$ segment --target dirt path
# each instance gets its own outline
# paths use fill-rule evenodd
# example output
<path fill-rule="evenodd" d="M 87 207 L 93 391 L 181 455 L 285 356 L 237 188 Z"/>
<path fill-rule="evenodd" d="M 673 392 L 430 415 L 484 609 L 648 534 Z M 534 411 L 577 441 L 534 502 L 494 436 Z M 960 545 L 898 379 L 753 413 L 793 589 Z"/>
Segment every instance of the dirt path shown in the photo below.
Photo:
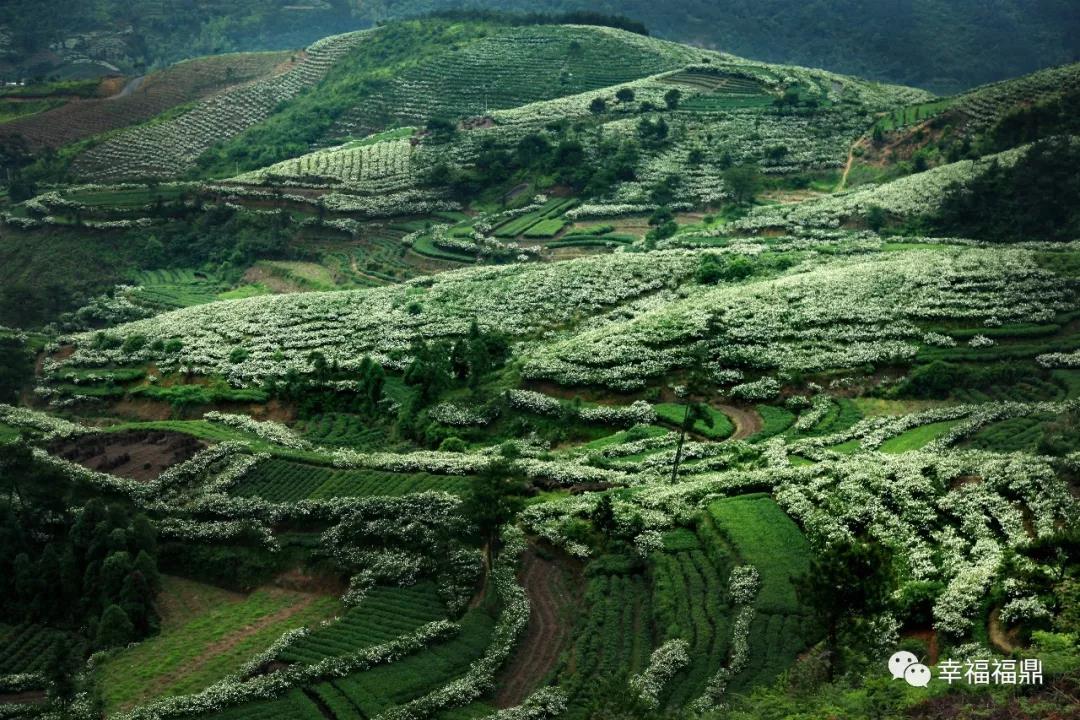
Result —
<path fill-rule="evenodd" d="M 858 139 L 850 148 L 842 176 L 834 192 L 841 192 L 846 186 L 847 180 L 853 165 L 855 157 L 854 152 L 860 141 Z"/>
<path fill-rule="evenodd" d="M 734 440 L 744 439 L 759 432 L 763 429 L 763 420 L 755 410 L 728 405 L 713 405 L 713 407 L 727 415 L 733 422 L 735 430 L 729 439 Z"/>
<path fill-rule="evenodd" d="M 517 706 L 528 697 L 554 668 L 563 650 L 569 643 L 572 630 L 572 619 L 569 612 L 580 600 L 582 593 L 580 574 L 566 564 L 542 559 L 533 547 L 524 554 L 520 579 L 530 601 L 530 616 L 526 632 L 515 653 L 497 678 L 494 705 L 499 709 Z"/>
<path fill-rule="evenodd" d="M 1011 654 L 1016 648 L 1013 640 L 1005 629 L 1000 620 L 1000 608 L 995 608 L 990 612 L 988 623 L 988 632 L 990 641 L 994 646 L 1006 654 Z"/>
<path fill-rule="evenodd" d="M 134 78 L 127 82 L 120 92 L 107 98 L 107 100 L 114 100 L 130 96 L 133 93 L 141 87 L 145 80 L 145 76 L 140 76 Z"/>

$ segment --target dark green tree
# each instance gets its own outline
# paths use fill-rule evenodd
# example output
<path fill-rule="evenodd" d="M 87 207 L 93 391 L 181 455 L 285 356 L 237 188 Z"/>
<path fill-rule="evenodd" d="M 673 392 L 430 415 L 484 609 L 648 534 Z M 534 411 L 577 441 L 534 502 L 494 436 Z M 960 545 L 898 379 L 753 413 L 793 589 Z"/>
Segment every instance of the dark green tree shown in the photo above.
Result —
<path fill-rule="evenodd" d="M 522 494 L 525 490 L 525 482 L 506 459 L 501 458 L 492 462 L 473 482 L 463 504 L 463 513 L 477 528 L 486 543 L 487 558 L 489 568 L 494 555 L 494 551 L 498 531 L 501 526 L 512 519 L 524 506 Z"/>
<path fill-rule="evenodd" d="M 675 110 L 678 106 L 682 96 L 681 91 L 676 88 L 672 88 L 665 93 L 664 100 L 666 107 L 670 110 Z"/>
<path fill-rule="evenodd" d="M 859 632 L 865 625 L 866 620 L 888 608 L 890 592 L 890 557 L 879 545 L 858 541 L 838 543 L 822 548 L 812 559 L 809 571 L 794 581 L 800 602 L 813 609 L 824 632 L 829 661 L 829 680 L 844 671 L 848 659 L 858 653 Z"/>
<path fill-rule="evenodd" d="M 95 645 L 100 649 L 123 646 L 130 642 L 134 639 L 134 627 L 126 612 L 118 605 L 112 604 L 105 609 L 98 624 Z"/>
<path fill-rule="evenodd" d="M 739 165 L 730 168 L 723 173 L 723 180 L 733 199 L 738 204 L 747 204 L 752 203 L 761 186 L 761 172 L 755 165 Z"/>
<path fill-rule="evenodd" d="M 17 337 L 7 336 L 0 336 L 0 402 L 7 403 L 14 403 L 20 390 L 31 380 L 33 373 L 33 357 L 22 341 Z"/>

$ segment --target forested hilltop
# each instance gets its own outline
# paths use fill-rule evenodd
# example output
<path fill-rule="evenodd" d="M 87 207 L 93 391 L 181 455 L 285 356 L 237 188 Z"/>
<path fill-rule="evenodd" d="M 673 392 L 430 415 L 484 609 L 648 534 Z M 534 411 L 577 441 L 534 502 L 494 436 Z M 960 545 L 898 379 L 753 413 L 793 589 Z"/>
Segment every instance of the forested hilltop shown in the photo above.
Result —
<path fill-rule="evenodd" d="M 34 84 L 5 95 L 0 121 L 0 717 L 48 720 L 957 720 L 1070 718 L 1080 686 L 1080 63 L 1058 66 L 949 95 L 803 66 L 774 64 L 647 35 L 635 22 L 595 16 L 513 18 L 461 14 L 405 20 L 319 38 L 301 50 L 238 52 L 194 58 L 129 78 Z"/>
<path fill-rule="evenodd" d="M 645 25 L 654 35 L 762 60 L 813 66 L 946 93 L 1080 59 L 1080 10 L 1070 0 L 1007 0 L 990 4 L 976 0 L 837 0 L 802 2 L 791 0 L 674 0 L 660 4 L 638 0 L 535 0 L 475 0 L 469 7 L 500 11 L 555 14 L 584 11 L 628 18 Z M 0 8 L 0 77 L 60 74 L 63 78 L 113 69 L 132 72 L 194 56 L 225 52 L 297 48 L 327 34 L 365 27 L 387 20 L 461 7 L 451 0 L 383 0 L 377 3 L 354 0 L 242 0 L 234 3 L 211 0 L 97 0 L 63 5 L 62 12 L 52 12 L 49 4 L 12 0 Z M 98 60 L 105 64 L 70 64 L 78 58 Z"/>

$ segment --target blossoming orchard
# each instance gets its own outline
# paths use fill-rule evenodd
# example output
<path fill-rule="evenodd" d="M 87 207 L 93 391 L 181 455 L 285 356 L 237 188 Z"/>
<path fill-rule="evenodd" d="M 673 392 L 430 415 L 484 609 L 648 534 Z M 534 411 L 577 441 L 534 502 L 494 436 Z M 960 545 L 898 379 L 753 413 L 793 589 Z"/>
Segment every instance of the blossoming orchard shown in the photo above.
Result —
<path fill-rule="evenodd" d="M 0 100 L 0 163 L 11 161 L 0 220 L 0 718 L 152 720 L 590 720 L 607 718 L 1072 717 L 1080 657 L 1080 221 L 1076 210 L 1079 65 L 1064 65 L 950 96 L 816 69 L 763 62 L 652 37 L 631 21 L 592 13 L 510 16 L 461 10 L 332 35 L 294 51 L 228 53 L 124 79 L 113 96 L 86 95 L 80 80 L 48 82 Z M 60 118 L 99 107 L 103 131 L 55 148 L 35 145 Z M 227 26 L 205 25 L 203 40 L 231 50 Z M 7 106 L 30 135 L 6 145 Z M 95 35 L 53 48 L 92 52 Z"/>

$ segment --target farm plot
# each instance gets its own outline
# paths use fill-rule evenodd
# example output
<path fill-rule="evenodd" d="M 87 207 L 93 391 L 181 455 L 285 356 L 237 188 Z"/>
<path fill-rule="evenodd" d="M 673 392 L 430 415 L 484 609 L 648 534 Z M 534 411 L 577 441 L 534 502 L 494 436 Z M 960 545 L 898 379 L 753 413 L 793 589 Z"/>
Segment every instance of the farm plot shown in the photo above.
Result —
<path fill-rule="evenodd" d="M 768 495 L 752 494 L 719 500 L 709 505 L 708 513 L 717 530 L 730 544 L 741 560 L 754 566 L 760 574 L 761 588 L 754 603 L 755 615 L 750 630 L 750 659 L 746 669 L 735 677 L 731 686 L 733 690 L 745 689 L 762 682 L 769 682 L 792 663 L 799 652 L 811 643 L 811 620 L 805 608 L 797 601 L 793 579 L 809 571 L 810 551 L 808 542 L 795 524 Z"/>
<path fill-rule="evenodd" d="M 701 695 L 710 679 L 722 666 L 727 656 L 731 632 L 731 608 L 727 601 L 727 575 L 731 564 L 720 547 L 712 547 L 709 554 L 703 549 L 691 549 L 657 554 L 653 559 L 653 615 L 657 630 L 664 642 L 678 638 L 689 642 L 692 661 L 689 667 L 675 676 L 669 686 L 668 707 L 681 707 Z M 724 563 L 719 566 L 712 560 L 714 556 Z"/>
<path fill-rule="evenodd" d="M 1014 418 L 991 424 L 977 432 L 969 441 L 971 447 L 994 452 L 1035 452 L 1044 434 L 1045 424 L 1053 420 L 1052 415 L 1035 415 L 1027 417 Z"/>
<path fill-rule="evenodd" d="M 385 446 L 387 439 L 385 429 L 378 427 L 373 427 L 369 421 L 359 416 L 345 413 L 325 413 L 297 423 L 297 429 L 308 439 L 318 445 L 334 447 L 348 447 L 356 449 L 365 449 Z"/>
<path fill-rule="evenodd" d="M 357 32 L 325 38 L 309 47 L 302 60 L 281 75 L 262 79 L 223 91 L 200 101 L 187 111 L 160 122 L 146 124 L 120 132 L 76 158 L 72 168 L 80 175 L 101 179 L 133 177 L 167 177 L 179 174 L 193 167 L 197 157 L 216 143 L 233 137 L 270 116 L 280 104 L 320 81 L 334 64 L 366 36 L 365 32 Z"/>
<path fill-rule="evenodd" d="M 128 431 L 83 436 L 54 443 L 50 448 L 51 453 L 91 469 L 134 480 L 145 481 L 153 480 L 165 469 L 189 459 L 206 446 L 202 442 L 187 434 L 150 430 L 132 430 Z"/>
<path fill-rule="evenodd" d="M 945 433 L 960 422 L 959 419 L 925 424 L 902 433 L 883 442 L 878 449 L 882 452 L 891 453 L 900 453 L 921 448 Z"/>
<path fill-rule="evenodd" d="M 800 428 L 792 433 L 792 437 L 807 437 L 827 435 L 837 433 L 856 424 L 863 416 L 857 405 L 851 399 L 841 398 L 829 401 L 827 409 L 824 413 L 820 414 L 820 418 L 808 428 Z"/>
<path fill-rule="evenodd" d="M 2 132 L 21 135 L 33 146 L 46 146 L 56 148 L 96 135 L 146 121 L 182 104 L 195 101 L 227 86 L 239 84 L 280 71 L 291 55 L 287 52 L 260 52 L 219 55 L 186 61 L 148 75 L 134 92 L 124 96 L 105 99 L 88 99 L 69 103 L 35 116 L 23 118 L 5 125 Z"/>
<path fill-rule="evenodd" d="M 22 624 L 14 626 L 0 625 L 0 675 L 41 672 L 45 670 L 50 648 L 57 642 L 72 646 L 78 651 L 85 650 L 84 642 L 75 640 L 63 632 L 40 625 L 28 624 Z"/>
<path fill-rule="evenodd" d="M 135 279 L 139 287 L 132 293 L 132 297 L 137 303 L 161 310 L 166 310 L 212 302 L 221 298 L 227 287 L 220 279 L 204 272 L 190 269 L 165 269 L 139 272 Z"/>
<path fill-rule="evenodd" d="M 612 683 L 625 687 L 625 679 L 646 667 L 653 646 L 649 589 L 644 576 L 599 573 L 590 578 L 585 591 L 586 611 L 581 620 L 571 658 L 560 679 L 560 684 L 570 695 L 567 717 L 577 719 L 587 717 L 589 706 L 594 700 L 602 700 L 605 687 Z"/>
<path fill-rule="evenodd" d="M 929 119 L 948 109 L 954 102 L 949 99 L 916 104 L 896 110 L 884 116 L 875 126 L 884 131 L 891 131 L 921 122 Z"/>
<path fill-rule="evenodd" d="M 341 470 L 315 465 L 309 465 L 278 459 L 269 459 L 260 463 L 247 473 L 232 492 L 240 497 L 257 497 L 274 502 L 293 502 L 304 499 L 328 499 L 337 497 L 394 496 L 431 490 L 459 493 L 464 493 L 470 482 L 469 477 L 432 475 L 427 473 L 398 473 L 364 469 L 360 470 Z"/>
<path fill-rule="evenodd" d="M 386 642 L 415 630 L 425 624 L 445 617 L 447 613 L 433 582 L 423 582 L 411 587 L 379 586 L 368 591 L 360 605 L 351 608 L 331 624 L 321 627 L 286 649 L 279 657 L 284 662 L 312 664 L 326 658 L 347 654 Z"/>
<path fill-rule="evenodd" d="M 490 642 L 495 621 L 488 613 L 481 609 L 469 610 L 460 621 L 461 631 L 450 640 L 432 645 L 423 651 L 390 664 L 377 666 L 366 671 L 312 686 L 310 691 L 337 719 L 373 718 L 392 707 L 421 696 L 464 675 L 472 662 L 481 657 Z"/>
<path fill-rule="evenodd" d="M 533 102 L 612 86 L 681 67 L 715 54 L 607 28 L 579 26 L 539 26 L 501 29 L 485 37 L 455 46 L 456 52 L 435 54 L 393 78 L 386 89 L 353 109 L 338 123 L 337 132 L 343 134 L 396 122 L 415 125 L 431 117 L 479 117 L 499 108 L 514 108 Z"/>
<path fill-rule="evenodd" d="M 553 199 L 546 202 L 541 208 L 512 219 L 496 227 L 493 234 L 498 238 L 515 238 L 522 235 L 531 238 L 547 238 L 554 237 L 568 222 L 561 219 L 561 215 L 572 208 L 577 202 L 573 199 Z"/>
<path fill-rule="evenodd" d="M 735 428 L 730 418 L 723 412 L 711 407 L 706 407 L 706 411 L 710 416 L 713 423 L 711 427 L 703 420 L 696 421 L 691 430 L 695 433 L 703 436 L 711 440 L 720 440 L 731 436 Z M 674 403 L 661 403 L 653 406 L 658 418 L 667 424 L 677 427 L 681 427 L 684 420 L 686 409 L 685 405 Z"/>

